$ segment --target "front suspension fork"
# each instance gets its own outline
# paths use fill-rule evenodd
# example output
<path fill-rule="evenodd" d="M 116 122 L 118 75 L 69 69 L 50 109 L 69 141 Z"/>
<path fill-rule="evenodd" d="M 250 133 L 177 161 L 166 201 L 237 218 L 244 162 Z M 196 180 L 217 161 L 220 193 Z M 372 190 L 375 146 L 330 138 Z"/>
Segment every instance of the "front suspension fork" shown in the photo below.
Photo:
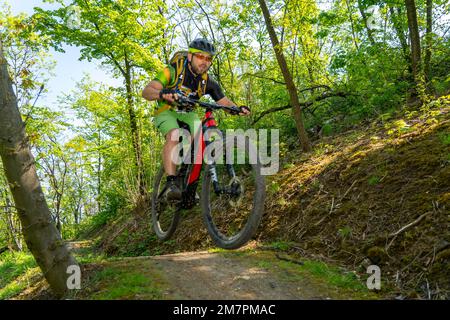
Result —
<path fill-rule="evenodd" d="M 226 189 L 225 187 L 221 187 L 219 183 L 215 164 L 211 164 L 209 168 L 209 173 L 213 183 L 214 193 L 219 194 L 223 193 L 227 190 Z M 233 181 L 235 180 L 236 176 L 234 168 L 231 164 L 227 164 L 226 167 L 227 172 L 229 176 L 232 180 Z"/>
<path fill-rule="evenodd" d="M 216 167 L 214 163 L 209 166 L 209 174 L 212 180 L 213 184 L 214 191 L 217 195 L 225 193 L 237 193 L 233 191 L 233 189 L 237 189 L 232 187 L 235 183 L 236 179 L 236 174 L 233 165 L 229 164 L 226 164 L 226 170 L 228 175 L 231 179 L 232 183 L 231 188 L 226 186 L 221 186 L 219 182 Z M 216 129 L 215 125 L 212 127 L 205 127 L 203 128 L 204 132 L 211 129 Z M 205 141 L 205 145 L 208 146 L 211 142 L 209 141 Z"/>

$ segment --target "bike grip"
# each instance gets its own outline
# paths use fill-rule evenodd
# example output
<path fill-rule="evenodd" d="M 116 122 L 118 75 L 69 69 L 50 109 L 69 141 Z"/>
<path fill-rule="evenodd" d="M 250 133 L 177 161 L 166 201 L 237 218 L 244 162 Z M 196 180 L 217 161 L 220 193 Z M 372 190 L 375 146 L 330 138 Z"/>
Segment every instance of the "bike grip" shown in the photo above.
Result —
<path fill-rule="evenodd" d="M 167 88 L 162 88 L 164 89 L 160 90 L 159 95 L 160 99 L 163 99 L 162 95 L 163 96 L 165 94 L 175 94 L 177 93 L 176 90 L 169 89 Z"/>
<path fill-rule="evenodd" d="M 232 115 L 238 115 L 241 111 L 238 107 L 234 106 L 232 107 L 230 107 L 230 111 Z"/>
<path fill-rule="evenodd" d="M 243 109 L 245 109 L 250 112 L 251 112 L 251 109 L 247 106 L 244 105 L 239 107 L 240 111 L 241 113 Z"/>

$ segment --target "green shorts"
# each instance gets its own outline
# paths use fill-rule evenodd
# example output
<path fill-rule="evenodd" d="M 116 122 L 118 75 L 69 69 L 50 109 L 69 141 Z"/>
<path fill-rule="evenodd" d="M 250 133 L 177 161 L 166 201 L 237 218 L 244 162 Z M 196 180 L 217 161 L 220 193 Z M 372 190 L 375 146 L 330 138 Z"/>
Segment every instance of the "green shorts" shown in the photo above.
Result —
<path fill-rule="evenodd" d="M 191 137 L 196 134 L 197 130 L 201 128 L 201 122 L 198 116 L 195 112 L 180 113 L 173 110 L 167 110 L 160 113 L 154 118 L 154 122 L 157 128 L 163 135 L 165 137 L 170 130 L 175 129 L 180 127 L 177 120 L 187 123 L 189 125 Z"/>

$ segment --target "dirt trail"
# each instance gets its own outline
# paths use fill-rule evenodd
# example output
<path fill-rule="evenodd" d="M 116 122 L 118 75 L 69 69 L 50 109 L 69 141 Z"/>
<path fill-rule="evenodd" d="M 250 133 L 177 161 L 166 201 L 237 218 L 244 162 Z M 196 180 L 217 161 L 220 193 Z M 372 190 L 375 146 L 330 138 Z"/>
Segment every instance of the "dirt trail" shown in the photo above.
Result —
<path fill-rule="evenodd" d="M 266 269 L 248 265 L 243 259 L 227 257 L 216 253 L 200 252 L 189 252 L 184 253 L 153 257 L 150 261 L 163 270 L 168 275 L 167 279 L 170 285 L 165 294 L 183 299 L 297 299 L 312 298 L 311 293 L 315 292 L 311 286 L 295 285 L 286 281 L 282 281 L 274 274 Z"/>
<path fill-rule="evenodd" d="M 208 251 L 186 252 L 156 256 L 109 258 L 96 257 L 92 262 L 82 263 L 82 289 L 70 292 L 69 299 L 95 300 L 99 299 L 166 300 L 180 299 L 185 300 L 291 300 L 314 299 L 378 299 L 383 298 L 371 292 L 357 279 L 347 280 L 348 272 L 327 266 L 318 273 L 317 267 L 321 266 L 310 260 L 300 261 L 298 257 L 290 256 L 283 252 L 255 247 L 231 251 Z M 43 277 L 14 299 L 54 299 Z M 68 242 L 69 249 L 79 258 L 94 255 L 90 241 Z"/>
<path fill-rule="evenodd" d="M 116 270 L 113 272 L 120 272 L 122 278 L 126 274 L 145 276 L 142 286 L 152 287 L 152 296 L 145 295 L 142 290 L 135 294 L 127 295 L 125 299 L 153 299 L 228 300 L 251 299 L 287 300 L 300 299 L 377 299 L 365 290 L 354 290 L 354 288 L 345 288 L 336 286 L 323 277 L 313 276 L 310 271 L 300 265 L 278 259 L 274 252 L 266 251 L 238 252 L 216 252 L 198 251 L 148 257 L 125 258 L 115 261 L 109 261 L 102 267 Z M 96 285 L 104 294 L 117 286 L 117 282 L 111 281 Z M 158 296 L 154 295 L 154 289 L 158 290 Z M 96 299 L 99 295 L 87 297 Z M 93 293 L 98 292 L 94 287 Z M 113 297 L 122 299 L 123 297 Z"/>

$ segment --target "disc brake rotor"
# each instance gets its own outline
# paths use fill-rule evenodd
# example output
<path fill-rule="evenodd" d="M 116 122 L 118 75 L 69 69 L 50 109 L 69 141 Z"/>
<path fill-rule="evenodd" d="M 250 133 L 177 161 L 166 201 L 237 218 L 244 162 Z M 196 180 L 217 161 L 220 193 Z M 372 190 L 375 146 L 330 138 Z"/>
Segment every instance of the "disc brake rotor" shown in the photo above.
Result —
<path fill-rule="evenodd" d="M 238 186 L 237 190 L 239 193 L 239 195 L 237 196 L 231 196 L 228 202 L 229 202 L 230 206 L 234 208 L 236 208 L 240 206 L 242 202 L 244 192 L 244 188 L 242 183 L 239 178 L 235 177 L 233 177 L 230 182 L 228 186 L 230 189 L 231 190 L 237 187 L 232 186 L 234 185 L 232 184 L 237 184 Z"/>

